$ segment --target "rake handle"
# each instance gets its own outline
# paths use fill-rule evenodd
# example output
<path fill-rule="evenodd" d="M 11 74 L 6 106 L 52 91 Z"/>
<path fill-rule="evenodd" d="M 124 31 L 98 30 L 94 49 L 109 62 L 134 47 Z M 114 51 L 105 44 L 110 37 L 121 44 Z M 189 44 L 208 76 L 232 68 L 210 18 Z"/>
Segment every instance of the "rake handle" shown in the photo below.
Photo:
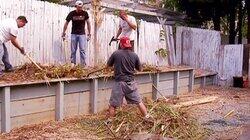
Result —
<path fill-rule="evenodd" d="M 26 57 L 38 68 L 42 71 L 44 70 L 32 59 L 29 55 L 25 54 Z"/>

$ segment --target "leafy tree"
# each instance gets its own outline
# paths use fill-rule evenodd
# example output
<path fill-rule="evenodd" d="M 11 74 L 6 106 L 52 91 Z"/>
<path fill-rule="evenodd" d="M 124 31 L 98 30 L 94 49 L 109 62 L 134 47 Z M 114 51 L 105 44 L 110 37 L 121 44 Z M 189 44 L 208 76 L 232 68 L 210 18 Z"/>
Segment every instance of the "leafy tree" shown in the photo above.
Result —
<path fill-rule="evenodd" d="M 228 23 L 224 24 L 223 22 L 223 25 L 229 26 L 229 40 L 230 44 L 234 44 L 235 42 L 235 38 L 238 31 L 239 38 L 239 42 L 237 43 L 241 43 L 242 37 L 242 27 L 244 27 L 244 21 L 245 9 L 249 10 L 250 8 L 246 8 L 247 4 L 249 5 L 249 0 L 164 0 L 166 8 L 171 9 L 175 8 L 176 9 L 181 12 L 185 12 L 187 14 L 188 18 L 187 17 L 187 22 L 190 26 L 197 27 L 201 27 L 206 23 L 210 21 L 213 21 L 214 29 L 220 31 L 221 29 L 222 23 L 222 19 L 226 18 Z M 236 26 L 236 20 L 237 22 L 237 29 Z M 243 2 L 248 2 L 246 4 Z"/>
<path fill-rule="evenodd" d="M 248 27 L 247 34 L 248 44 L 250 44 L 250 0 L 245 0 L 246 4 L 247 14 L 248 19 L 247 17 L 248 21 Z"/>

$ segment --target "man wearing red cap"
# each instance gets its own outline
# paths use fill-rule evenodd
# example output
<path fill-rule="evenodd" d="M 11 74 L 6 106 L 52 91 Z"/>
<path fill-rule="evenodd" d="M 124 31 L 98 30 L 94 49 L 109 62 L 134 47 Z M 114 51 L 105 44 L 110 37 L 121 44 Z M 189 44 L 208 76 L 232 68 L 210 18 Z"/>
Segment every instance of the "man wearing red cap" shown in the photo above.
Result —
<path fill-rule="evenodd" d="M 137 85 L 134 79 L 134 77 L 135 69 L 139 71 L 141 71 L 141 64 L 139 58 L 136 53 L 132 52 L 131 48 L 132 48 L 130 41 L 128 37 L 124 37 L 120 38 L 120 45 L 121 49 L 118 50 L 113 53 L 106 64 L 110 67 L 114 66 L 114 70 L 115 84 L 112 89 L 111 98 L 110 96 L 109 104 L 108 117 L 114 117 L 115 115 L 115 110 L 116 108 L 121 106 L 123 104 L 122 103 L 124 96 L 128 104 L 136 104 L 138 107 L 143 116 L 148 117 L 146 108 L 142 101 L 140 96 L 138 92 Z"/>

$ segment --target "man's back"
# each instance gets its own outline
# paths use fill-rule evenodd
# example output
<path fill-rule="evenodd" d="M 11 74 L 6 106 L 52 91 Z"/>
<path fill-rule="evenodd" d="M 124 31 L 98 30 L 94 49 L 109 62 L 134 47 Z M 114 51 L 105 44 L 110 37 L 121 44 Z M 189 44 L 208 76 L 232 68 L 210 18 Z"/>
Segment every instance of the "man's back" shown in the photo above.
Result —
<path fill-rule="evenodd" d="M 11 35 L 16 36 L 17 36 L 18 32 L 18 29 L 17 24 L 15 19 L 8 18 L 10 19 L 5 19 L 1 21 L 0 22 L 0 42 L 4 43 L 5 42 L 9 41 L 11 36 Z"/>
<path fill-rule="evenodd" d="M 135 53 L 130 50 L 127 49 L 123 50 L 118 50 L 114 52 L 111 56 L 108 61 L 108 65 L 111 66 L 115 65 L 114 66 L 115 72 L 115 80 L 118 81 L 133 81 L 134 79 L 134 77 L 135 69 L 140 70 L 141 66 L 140 61 L 136 53 Z"/>

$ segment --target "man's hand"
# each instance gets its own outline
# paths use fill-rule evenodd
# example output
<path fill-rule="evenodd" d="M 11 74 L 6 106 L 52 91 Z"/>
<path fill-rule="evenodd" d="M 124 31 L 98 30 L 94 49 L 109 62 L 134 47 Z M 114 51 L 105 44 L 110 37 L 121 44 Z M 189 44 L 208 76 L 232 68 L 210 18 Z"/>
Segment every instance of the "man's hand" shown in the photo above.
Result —
<path fill-rule="evenodd" d="M 126 15 L 125 14 L 121 14 L 120 16 L 124 21 L 128 21 L 128 19 Z"/>
<path fill-rule="evenodd" d="M 88 34 L 87 36 L 87 40 L 88 42 L 91 38 L 91 34 Z"/>
<path fill-rule="evenodd" d="M 66 33 L 64 32 L 63 32 L 61 37 L 62 37 L 64 41 L 65 39 Z"/>
<path fill-rule="evenodd" d="M 21 48 L 19 49 L 22 54 L 25 55 L 25 51 L 23 47 L 19 47 Z"/>

